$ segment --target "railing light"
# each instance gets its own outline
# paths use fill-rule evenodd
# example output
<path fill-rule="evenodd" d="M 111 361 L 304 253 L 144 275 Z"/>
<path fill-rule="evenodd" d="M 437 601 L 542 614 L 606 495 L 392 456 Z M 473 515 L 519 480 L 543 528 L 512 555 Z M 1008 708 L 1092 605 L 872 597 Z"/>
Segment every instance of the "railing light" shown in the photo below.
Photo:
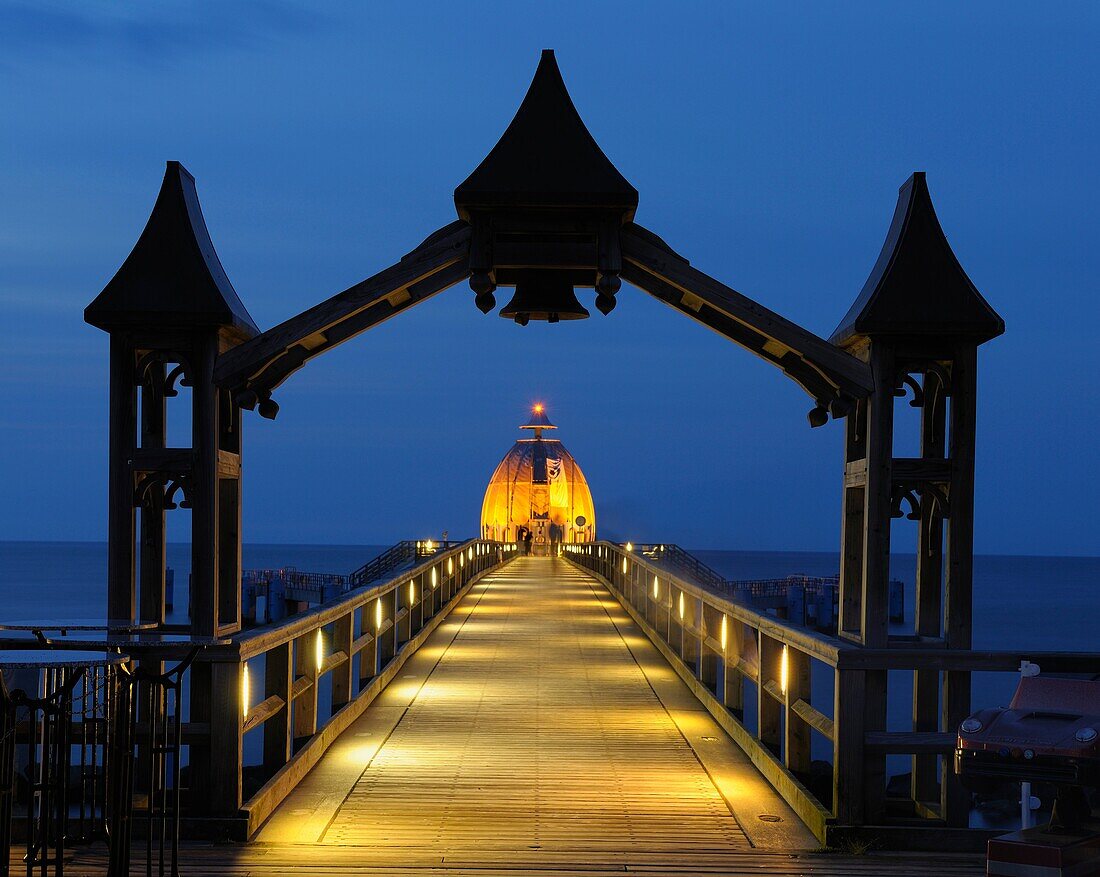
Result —
<path fill-rule="evenodd" d="M 632 552 L 633 550 L 633 543 L 629 542 L 627 542 L 625 548 L 626 552 Z"/>
<path fill-rule="evenodd" d="M 659 579 L 655 575 L 653 582 L 653 599 L 659 599 Z"/>
<path fill-rule="evenodd" d="M 412 607 L 415 602 L 415 583 L 410 580 L 408 588 L 409 606 Z"/>
<path fill-rule="evenodd" d="M 788 684 L 788 647 L 784 644 L 781 655 L 780 680 L 780 687 L 783 694 L 787 694 Z"/>
<path fill-rule="evenodd" d="M 437 588 L 438 580 L 438 572 L 437 568 L 433 567 L 431 571 L 431 584 L 433 589 Z"/>
<path fill-rule="evenodd" d="M 448 558 L 448 562 L 447 566 L 448 574 L 453 574 L 453 556 L 452 558 Z"/>
<path fill-rule="evenodd" d="M 624 574 L 627 573 L 628 567 L 627 559 L 624 557 L 622 561 L 622 571 Z"/>
<path fill-rule="evenodd" d="M 241 695 L 243 718 L 247 718 L 249 709 L 250 699 L 250 682 L 248 665 L 246 663 L 242 665 Z"/>
<path fill-rule="evenodd" d="M 316 666 L 319 671 L 323 662 L 323 632 L 320 627 L 317 631 L 315 641 L 315 658 Z"/>
<path fill-rule="evenodd" d="M 379 631 L 382 625 L 383 613 L 381 599 L 377 597 L 375 604 L 375 620 L 376 632 Z"/>
<path fill-rule="evenodd" d="M 684 617 L 685 605 L 683 592 L 680 592 L 678 600 L 678 611 L 680 620 L 682 621 Z"/>
<path fill-rule="evenodd" d="M 721 620 L 720 637 L 720 641 L 723 652 L 726 650 L 727 644 L 727 616 L 723 615 Z"/>

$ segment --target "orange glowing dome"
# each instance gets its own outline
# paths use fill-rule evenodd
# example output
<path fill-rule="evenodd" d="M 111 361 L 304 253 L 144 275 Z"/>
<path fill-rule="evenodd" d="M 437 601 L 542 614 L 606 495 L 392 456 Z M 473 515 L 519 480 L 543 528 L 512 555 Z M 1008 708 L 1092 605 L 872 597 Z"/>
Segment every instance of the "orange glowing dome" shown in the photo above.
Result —
<path fill-rule="evenodd" d="M 595 516 L 593 500 L 585 477 L 575 459 L 557 438 L 543 438 L 543 431 L 557 428 L 547 417 L 542 403 L 533 406 L 528 421 L 519 428 L 533 431 L 533 437 L 518 440 L 495 469 L 484 495 L 481 519 L 482 537 L 504 541 L 516 541 L 518 528 L 525 527 L 532 531 L 535 553 L 545 553 L 555 542 L 570 543 L 586 542 L 595 540 Z"/>

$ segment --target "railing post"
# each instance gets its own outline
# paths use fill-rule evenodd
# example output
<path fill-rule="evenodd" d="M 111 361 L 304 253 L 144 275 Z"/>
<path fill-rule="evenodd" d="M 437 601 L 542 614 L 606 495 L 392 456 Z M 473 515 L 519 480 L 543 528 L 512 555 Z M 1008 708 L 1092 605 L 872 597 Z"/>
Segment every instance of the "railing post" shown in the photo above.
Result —
<path fill-rule="evenodd" d="M 864 798 L 864 764 L 863 757 L 865 730 L 862 706 L 865 671 L 837 669 L 834 675 L 833 807 L 838 824 L 856 826 L 863 825 L 865 821 Z"/>
<path fill-rule="evenodd" d="M 759 671 L 757 704 L 758 718 L 758 735 L 761 743 L 778 756 L 781 752 L 780 721 L 782 705 L 769 690 L 769 683 L 777 683 L 781 675 L 782 646 L 763 632 L 759 632 Z"/>
<path fill-rule="evenodd" d="M 791 708 L 800 699 L 811 704 L 811 690 L 810 659 L 806 654 L 789 647 L 785 651 L 787 663 L 787 684 L 785 693 L 784 750 L 785 765 L 791 771 L 797 773 L 808 773 L 811 762 L 811 733 L 809 724 Z"/>
<path fill-rule="evenodd" d="M 278 696 L 284 700 L 284 708 L 268 719 L 263 726 L 263 755 L 265 771 L 268 777 L 288 761 L 292 754 L 292 702 L 293 678 L 291 657 L 292 643 L 288 642 L 271 648 L 265 655 L 264 688 L 265 697 Z"/>
<path fill-rule="evenodd" d="M 332 649 L 334 653 L 342 651 L 346 656 L 344 663 L 332 669 L 331 711 L 334 715 L 339 708 L 350 702 L 353 696 L 352 681 L 353 672 L 352 651 L 354 611 L 350 611 L 337 619 L 334 625 L 333 645 Z"/>
<path fill-rule="evenodd" d="M 722 620 L 725 625 L 726 633 L 725 647 L 722 656 L 723 678 L 722 692 L 724 699 L 724 705 L 740 719 L 744 718 L 744 675 L 740 668 L 743 654 L 744 624 L 724 614 Z"/>
<path fill-rule="evenodd" d="M 241 662 L 211 662 L 210 756 L 207 789 L 210 812 L 214 815 L 230 817 L 238 814 L 242 801 L 243 743 L 243 714 L 241 698 L 241 681 L 243 670 Z"/>
<path fill-rule="evenodd" d="M 318 669 L 316 658 L 316 641 L 319 631 L 311 630 L 299 636 L 295 642 L 294 652 L 295 666 L 295 688 L 299 679 L 303 678 L 312 681 L 308 688 L 296 695 L 293 702 L 293 735 L 296 742 L 307 739 L 317 731 Z"/>

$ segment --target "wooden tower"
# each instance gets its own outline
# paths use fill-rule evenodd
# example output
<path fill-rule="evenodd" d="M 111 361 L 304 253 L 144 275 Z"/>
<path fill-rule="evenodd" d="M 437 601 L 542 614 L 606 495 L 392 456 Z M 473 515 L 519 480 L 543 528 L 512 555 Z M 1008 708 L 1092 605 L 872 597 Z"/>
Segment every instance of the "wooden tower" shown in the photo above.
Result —
<path fill-rule="evenodd" d="M 1004 332 L 1004 323 L 968 279 L 940 227 L 923 173 L 914 173 L 901 188 L 894 217 L 880 256 L 861 292 L 830 340 L 871 366 L 874 392 L 858 401 L 846 424 L 840 593 L 840 636 L 871 648 L 890 647 L 888 600 L 890 575 L 891 519 L 906 513 L 919 524 L 914 638 L 922 645 L 968 650 L 971 645 L 971 611 L 977 346 Z M 953 730 L 970 709 L 969 673 L 915 670 L 914 731 Z M 967 806 L 949 806 L 948 794 L 963 795 L 946 763 L 936 777 L 936 755 L 914 755 L 913 798 L 919 804 L 930 804 L 965 820 Z M 866 771 L 864 777 L 847 777 L 848 788 L 863 786 L 866 813 L 847 813 L 842 823 L 877 823 L 885 804 L 885 754 L 861 760 L 837 756 L 835 763 Z M 864 709 L 861 723 L 866 732 L 886 730 L 886 670 L 866 671 L 861 692 L 837 693 L 837 712 Z M 896 399 L 909 393 L 921 414 L 918 458 L 895 457 L 894 412 Z"/>
<path fill-rule="evenodd" d="M 180 505 L 191 509 L 190 632 L 198 636 L 215 636 L 240 629 L 240 485 L 241 411 L 212 381 L 218 354 L 260 333 L 223 270 L 206 228 L 192 175 L 178 162 L 168 162 L 162 186 L 145 229 L 122 267 L 85 311 L 85 321 L 110 333 L 110 392 L 108 616 L 164 622 L 165 548 L 165 512 Z M 188 447 L 166 446 L 167 400 L 178 395 L 178 385 L 192 388 L 191 441 Z"/>

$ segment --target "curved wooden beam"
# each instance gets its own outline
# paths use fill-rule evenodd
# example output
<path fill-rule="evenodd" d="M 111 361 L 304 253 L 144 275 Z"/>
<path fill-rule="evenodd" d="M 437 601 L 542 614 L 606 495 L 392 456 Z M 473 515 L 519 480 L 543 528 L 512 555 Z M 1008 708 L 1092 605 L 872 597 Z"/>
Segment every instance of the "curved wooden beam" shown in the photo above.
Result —
<path fill-rule="evenodd" d="M 242 406 L 251 408 L 269 398 L 271 392 L 309 360 L 459 282 L 468 277 L 470 230 L 466 222 L 456 221 L 438 230 L 397 263 L 219 356 L 214 371 L 214 383 L 233 392 Z M 261 404 L 261 414 L 273 417 L 278 406 Z"/>
<path fill-rule="evenodd" d="M 639 225 L 632 223 L 622 228 L 623 279 L 780 368 L 813 398 L 817 406 L 810 416 L 811 426 L 825 423 L 826 411 L 836 417 L 844 416 L 854 401 L 870 394 L 874 387 L 869 365 L 803 328 L 766 308 L 693 267 L 656 235 Z"/>

